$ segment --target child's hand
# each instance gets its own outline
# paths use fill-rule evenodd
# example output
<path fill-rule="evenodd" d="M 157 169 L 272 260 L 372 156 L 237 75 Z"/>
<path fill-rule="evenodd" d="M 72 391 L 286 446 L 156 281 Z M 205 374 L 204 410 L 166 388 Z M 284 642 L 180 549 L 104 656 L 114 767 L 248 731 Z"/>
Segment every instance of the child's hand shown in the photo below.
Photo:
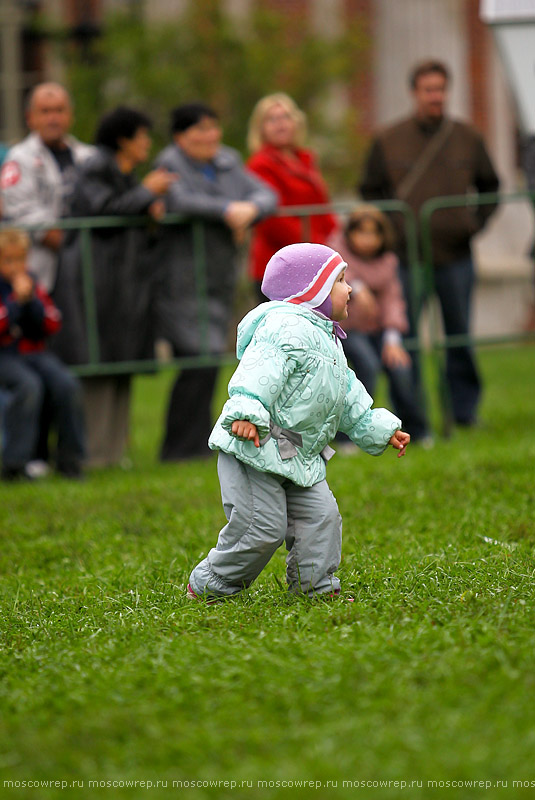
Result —
<path fill-rule="evenodd" d="M 147 212 L 155 221 L 159 221 L 164 217 L 166 213 L 166 209 L 164 201 L 159 199 L 152 202 L 148 208 Z"/>
<path fill-rule="evenodd" d="M 23 304 L 28 302 L 32 299 L 34 291 L 34 283 L 31 277 L 26 272 L 20 272 L 12 280 L 12 287 L 14 296 L 17 302 Z"/>
<path fill-rule="evenodd" d="M 394 448 L 399 450 L 398 454 L 398 458 L 405 455 L 406 446 L 410 443 L 410 435 L 398 429 L 392 436 L 389 441 L 389 442 Z"/>
<path fill-rule="evenodd" d="M 233 434 L 238 438 L 253 441 L 256 448 L 260 446 L 258 430 L 256 426 L 248 421 L 244 420 L 237 420 L 233 422 L 231 429 Z"/>

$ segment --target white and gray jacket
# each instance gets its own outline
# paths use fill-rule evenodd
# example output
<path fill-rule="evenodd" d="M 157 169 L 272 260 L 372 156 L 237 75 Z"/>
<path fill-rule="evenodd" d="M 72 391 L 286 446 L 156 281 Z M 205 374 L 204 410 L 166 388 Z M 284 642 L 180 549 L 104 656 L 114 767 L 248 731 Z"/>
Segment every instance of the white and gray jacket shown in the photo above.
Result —
<path fill-rule="evenodd" d="M 63 185 L 61 172 L 54 157 L 37 133 L 30 133 L 26 138 L 12 147 L 8 152 L 1 171 L 0 184 L 4 219 L 20 225 L 44 225 L 52 227 L 53 223 L 61 218 L 63 209 Z M 33 244 L 29 259 L 30 270 L 36 275 L 41 284 L 49 291 L 53 288 L 57 269 L 57 254 L 41 244 L 46 229 L 31 232 Z M 70 136 L 65 139 L 71 150 L 75 164 L 81 164 L 95 152 L 95 148 Z"/>

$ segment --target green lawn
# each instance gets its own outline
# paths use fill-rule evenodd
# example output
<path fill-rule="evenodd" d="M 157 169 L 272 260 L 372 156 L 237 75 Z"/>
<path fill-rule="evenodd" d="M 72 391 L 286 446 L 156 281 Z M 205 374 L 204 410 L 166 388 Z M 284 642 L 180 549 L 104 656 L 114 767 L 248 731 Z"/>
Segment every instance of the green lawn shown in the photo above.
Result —
<path fill-rule="evenodd" d="M 190 569 L 214 542 L 223 519 L 214 460 L 161 466 L 155 458 L 170 373 L 136 380 L 131 469 L 94 472 L 83 485 L 50 478 L 38 485 L 0 486 L 1 524 L 0 789 L 15 781 L 10 797 L 202 797 L 235 798 L 532 797 L 535 789 L 513 787 L 513 780 L 535 786 L 535 560 L 535 348 L 527 346 L 481 352 L 486 385 L 482 430 L 459 432 L 430 451 L 413 449 L 401 460 L 391 451 L 378 459 L 361 454 L 332 459 L 328 475 L 344 520 L 341 600 L 331 603 L 288 597 L 284 589 L 284 553 L 280 551 L 250 591 L 225 603 L 208 607 L 185 599 L 184 587 Z M 47 780 L 75 782 L 74 788 L 25 788 L 16 782 Z M 489 781 L 489 788 L 437 788 L 427 782 Z M 173 786 L 173 782 L 220 781 L 219 788 Z M 153 788 L 114 786 L 130 780 L 154 781 Z M 358 781 L 392 782 L 391 787 L 348 785 Z M 283 782 L 318 781 L 315 787 L 284 786 Z M 112 782 L 97 789 L 89 781 Z"/>

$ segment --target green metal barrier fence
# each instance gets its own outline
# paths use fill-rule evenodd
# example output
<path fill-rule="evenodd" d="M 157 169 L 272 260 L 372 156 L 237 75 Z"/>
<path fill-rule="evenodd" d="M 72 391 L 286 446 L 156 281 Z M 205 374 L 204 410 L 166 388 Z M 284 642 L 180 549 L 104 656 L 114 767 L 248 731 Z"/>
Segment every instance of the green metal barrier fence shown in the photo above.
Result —
<path fill-rule="evenodd" d="M 100 361 L 97 323 L 97 310 L 92 263 L 91 231 L 104 228 L 137 227 L 156 226 L 147 216 L 71 218 L 57 221 L 53 226 L 68 231 L 79 230 L 80 239 L 82 278 L 89 353 L 88 363 L 71 368 L 80 376 L 128 373 L 150 373 L 169 368 L 184 368 L 235 363 L 235 354 L 215 355 L 208 349 L 208 313 L 206 291 L 206 253 L 203 220 L 174 214 L 166 216 L 158 225 L 188 225 L 192 235 L 201 336 L 201 344 L 198 356 L 168 359 L 164 362 L 156 359 L 104 363 Z M 411 208 L 405 202 L 394 200 L 373 203 L 387 214 L 398 213 L 402 215 L 413 291 L 417 293 L 421 281 L 426 280 L 428 287 L 433 287 L 431 219 L 436 210 L 464 206 L 473 207 L 482 204 L 517 202 L 535 198 L 526 192 L 507 195 L 498 194 L 450 196 L 433 198 L 424 204 L 417 219 Z M 441 337 L 437 316 L 430 306 L 431 351 L 438 383 L 438 396 L 444 434 L 449 435 L 452 425 L 449 398 L 445 381 L 444 357 L 446 348 L 464 345 L 502 344 L 534 337 L 529 333 L 476 339 L 472 336 Z M 311 216 L 334 213 L 342 217 L 354 210 L 358 202 L 343 202 L 320 206 L 299 206 L 277 210 L 277 216 L 302 217 L 304 235 L 308 229 Z M 423 347 L 420 337 L 405 341 L 407 350 L 421 352 Z M 51 228 L 47 226 L 27 226 L 28 231 Z M 429 395 L 429 386 L 423 385 L 424 403 Z"/>
<path fill-rule="evenodd" d="M 157 223 L 147 216 L 109 217 L 76 217 L 58 220 L 47 225 L 19 226 L 30 232 L 53 228 L 69 231 L 78 231 L 80 239 L 80 261 L 82 278 L 83 306 L 85 314 L 88 349 L 88 362 L 70 367 L 72 371 L 81 376 L 141 373 L 152 373 L 160 369 L 172 366 L 182 368 L 227 363 L 235 360 L 235 355 L 216 356 L 210 353 L 208 347 L 208 310 L 206 300 L 206 258 L 203 221 L 199 219 L 191 219 L 181 215 L 170 214 Z M 201 343 L 199 356 L 169 359 L 163 362 L 155 358 L 142 360 L 105 362 L 100 360 L 97 312 L 97 302 L 93 274 L 93 257 L 91 243 L 91 231 L 101 229 L 135 227 L 154 228 L 158 225 L 182 225 L 190 227 L 192 236 L 196 278 L 196 290 L 198 302 Z"/>
<path fill-rule="evenodd" d="M 447 349 L 462 346 L 475 347 L 487 345 L 500 345 L 535 339 L 535 333 L 526 331 L 495 336 L 476 337 L 472 334 L 451 336 L 442 335 L 437 314 L 434 307 L 430 304 L 430 331 L 431 349 L 438 386 L 438 396 L 442 420 L 442 434 L 447 437 L 452 434 L 453 420 L 451 409 L 451 400 L 446 380 L 445 357 Z M 431 224 L 433 214 L 440 210 L 463 207 L 472 208 L 484 205 L 501 205 L 529 200 L 532 205 L 535 201 L 535 193 L 518 192 L 509 194 L 485 193 L 470 195 L 460 195 L 432 198 L 425 202 L 420 210 L 419 225 L 422 254 L 421 268 L 426 285 L 432 290 L 434 289 L 434 277 Z M 419 268 L 413 264 L 413 268 Z"/>
<path fill-rule="evenodd" d="M 23 226 L 30 232 L 54 227 L 67 231 L 79 231 L 83 295 L 89 358 L 87 363 L 73 366 L 72 370 L 77 374 L 83 376 L 130 373 L 152 373 L 164 368 L 183 368 L 213 365 L 236 362 L 235 354 L 215 355 L 208 350 L 208 312 L 206 288 L 206 272 L 207 258 L 204 233 L 204 223 L 202 219 L 170 214 L 158 223 L 146 216 L 69 218 L 45 225 Z M 199 355 L 169 359 L 164 362 L 156 359 L 101 363 L 100 356 L 97 317 L 97 306 L 93 276 L 91 232 L 99 229 L 133 227 L 153 227 L 157 225 L 182 225 L 191 227 L 195 267 L 196 289 L 199 313 L 200 342 Z M 276 214 L 281 217 L 299 217 L 303 219 L 304 233 L 309 217 L 331 213 L 342 216 L 352 211 L 356 207 L 356 203 L 336 203 L 327 205 L 303 206 L 281 209 Z M 384 211 L 402 213 L 412 263 L 416 264 L 418 250 L 415 215 L 405 202 L 393 200 L 375 204 Z M 408 343 L 408 348 L 417 349 L 421 344 L 416 340 Z"/>

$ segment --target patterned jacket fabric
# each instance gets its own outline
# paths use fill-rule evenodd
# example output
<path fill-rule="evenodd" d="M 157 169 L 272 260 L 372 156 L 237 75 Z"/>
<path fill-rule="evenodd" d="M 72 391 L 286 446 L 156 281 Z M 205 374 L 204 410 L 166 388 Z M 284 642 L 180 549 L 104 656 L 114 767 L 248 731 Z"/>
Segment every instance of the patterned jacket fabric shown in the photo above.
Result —
<path fill-rule="evenodd" d="M 369 454 L 380 455 L 385 449 L 393 433 L 401 427 L 401 421 L 385 409 L 372 409 L 373 401 L 347 364 L 342 347 L 334 332 L 333 322 L 311 310 L 276 301 L 262 304 L 250 312 L 238 326 L 237 354 L 241 361 L 229 384 L 229 397 L 213 430 L 209 442 L 211 449 L 225 451 L 261 471 L 275 473 L 301 486 L 311 486 L 325 478 L 326 469 L 322 451 L 334 437 L 338 428 L 348 434 L 354 442 Z M 240 440 L 231 434 L 232 423 L 237 419 L 248 420 L 257 426 L 262 443 L 257 449 L 253 442 Z M 280 427 L 295 444 L 293 457 L 288 457 L 288 442 L 279 436 Z"/>

